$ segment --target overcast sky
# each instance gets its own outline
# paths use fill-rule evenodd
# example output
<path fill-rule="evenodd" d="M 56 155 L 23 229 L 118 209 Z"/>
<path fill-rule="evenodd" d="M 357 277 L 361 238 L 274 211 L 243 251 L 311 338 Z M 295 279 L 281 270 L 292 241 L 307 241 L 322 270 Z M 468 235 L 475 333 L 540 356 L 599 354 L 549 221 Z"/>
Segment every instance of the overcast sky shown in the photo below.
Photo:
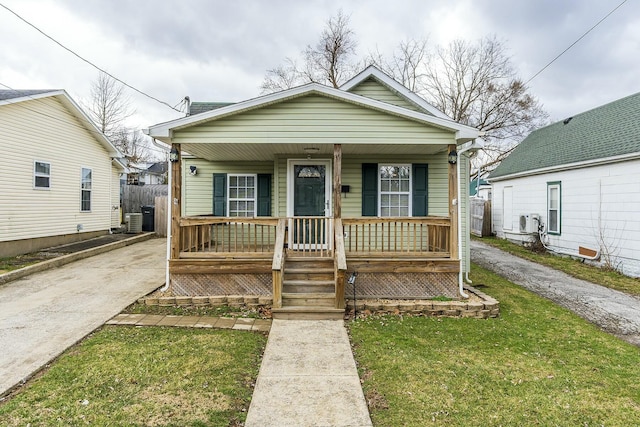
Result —
<path fill-rule="evenodd" d="M 455 39 L 474 40 L 492 34 L 505 41 L 519 75 L 526 81 L 619 4 L 623 0 L 430 0 L 307 1 L 261 0 L 0 0 L 0 4 L 9 8 L 67 47 L 131 85 L 173 106 L 186 96 L 195 101 L 240 101 L 258 96 L 265 71 L 280 64 L 285 57 L 297 57 L 308 44 L 315 44 L 327 20 L 341 8 L 347 14 L 358 41 L 358 54 L 362 56 L 375 49 L 388 54 L 403 40 L 428 37 L 430 43 L 444 45 Z M 553 122 L 640 91 L 640 1 L 629 0 L 606 20 L 529 84 L 531 93 L 539 98 Z M 65 89 L 77 101 L 88 100 L 91 83 L 99 72 L 60 47 L 0 6 L 0 89 Z M 170 108 L 129 91 L 137 113 L 130 124 L 141 128 L 182 116 Z"/>

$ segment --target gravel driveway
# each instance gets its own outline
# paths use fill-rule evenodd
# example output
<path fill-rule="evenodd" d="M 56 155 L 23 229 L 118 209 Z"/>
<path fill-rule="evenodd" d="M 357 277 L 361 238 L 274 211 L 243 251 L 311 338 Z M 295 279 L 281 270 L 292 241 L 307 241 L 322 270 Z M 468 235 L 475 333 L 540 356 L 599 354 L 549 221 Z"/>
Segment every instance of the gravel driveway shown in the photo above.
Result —
<path fill-rule="evenodd" d="M 549 299 L 566 308 L 595 324 L 604 330 L 622 339 L 640 347 L 640 298 L 572 277 L 564 273 L 509 254 L 498 249 L 472 239 L 471 246 L 471 257 L 473 262 L 500 275 L 517 284 L 531 291 Z"/>

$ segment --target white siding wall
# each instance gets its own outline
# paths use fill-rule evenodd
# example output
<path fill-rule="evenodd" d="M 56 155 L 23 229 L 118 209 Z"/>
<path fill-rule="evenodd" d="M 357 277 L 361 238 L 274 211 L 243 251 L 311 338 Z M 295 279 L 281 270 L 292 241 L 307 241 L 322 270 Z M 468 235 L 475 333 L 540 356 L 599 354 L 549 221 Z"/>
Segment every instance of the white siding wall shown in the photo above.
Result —
<path fill-rule="evenodd" d="M 107 230 L 111 227 L 112 185 L 112 170 L 110 158 L 107 152 L 77 120 L 53 97 L 0 106 L 0 143 L 5 161 L 0 169 L 0 242 L 77 233 L 77 225 L 82 224 L 84 232 Z M 92 212 L 80 212 L 80 184 L 82 167 L 92 168 Z M 47 162 L 51 165 L 51 187 L 47 190 L 33 189 L 33 172 L 35 160 Z"/>
<path fill-rule="evenodd" d="M 613 261 L 626 274 L 640 278 L 640 173 L 640 160 L 626 162 L 522 178 L 493 183 L 493 229 L 499 237 L 517 240 L 524 240 L 526 236 L 519 234 L 519 215 L 533 213 L 540 214 L 542 221 L 547 225 L 547 182 L 561 181 L 561 234 L 557 236 L 550 236 L 550 244 L 561 249 L 577 252 L 579 246 L 597 249 L 603 246 L 613 250 L 615 256 Z M 513 233 L 503 230 L 503 190 L 505 186 L 513 186 L 512 218 L 514 227 Z"/>

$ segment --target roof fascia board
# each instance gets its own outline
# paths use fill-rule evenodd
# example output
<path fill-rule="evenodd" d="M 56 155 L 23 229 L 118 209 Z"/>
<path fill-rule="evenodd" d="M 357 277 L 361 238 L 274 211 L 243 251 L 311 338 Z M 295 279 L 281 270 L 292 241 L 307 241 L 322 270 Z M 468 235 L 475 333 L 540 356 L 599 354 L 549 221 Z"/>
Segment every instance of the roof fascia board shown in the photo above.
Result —
<path fill-rule="evenodd" d="M 83 124 L 87 129 L 103 146 L 112 158 L 125 157 L 94 123 L 76 102 L 62 89 L 59 94 L 56 95 L 67 107 L 71 109 L 74 114 Z"/>
<path fill-rule="evenodd" d="M 76 118 L 80 119 L 81 123 L 93 134 L 95 138 L 108 152 L 110 156 L 114 158 L 123 157 L 123 155 L 99 129 L 74 100 L 68 95 L 66 91 L 61 89 L 11 99 L 0 101 L 0 105 L 16 104 L 21 102 L 37 100 L 50 97 L 56 97 Z"/>
<path fill-rule="evenodd" d="M 591 160 L 588 161 L 578 162 L 562 165 L 553 166 L 506 175 L 493 178 L 490 177 L 486 180 L 490 183 L 531 176 L 554 172 L 558 172 L 578 169 L 609 164 L 622 162 L 632 160 L 640 160 L 640 152 L 639 152 Z"/>
<path fill-rule="evenodd" d="M 0 105 L 6 105 L 18 103 L 31 100 L 35 100 L 48 97 L 62 95 L 64 92 L 64 90 L 51 90 L 51 91 L 39 93 L 39 94 L 28 95 L 20 97 L 12 98 L 0 101 Z"/>
<path fill-rule="evenodd" d="M 370 77 L 374 78 L 384 85 L 397 92 L 408 100 L 429 112 L 437 117 L 445 119 L 452 120 L 445 114 L 436 108 L 421 97 L 416 94 L 376 67 L 372 65 L 342 85 L 340 89 L 345 91 L 349 91 L 362 82 Z"/>
<path fill-rule="evenodd" d="M 173 130 L 177 130 L 181 128 L 190 126 L 216 118 L 219 118 L 263 106 L 306 95 L 319 94 L 375 109 L 422 122 L 454 132 L 457 139 L 471 139 L 480 136 L 480 132 L 474 128 L 454 122 L 450 119 L 445 119 L 410 110 L 366 97 L 315 83 L 305 85 L 257 98 L 256 98 L 193 116 L 189 116 L 153 126 L 144 130 L 147 135 L 157 138 L 170 138 Z"/>

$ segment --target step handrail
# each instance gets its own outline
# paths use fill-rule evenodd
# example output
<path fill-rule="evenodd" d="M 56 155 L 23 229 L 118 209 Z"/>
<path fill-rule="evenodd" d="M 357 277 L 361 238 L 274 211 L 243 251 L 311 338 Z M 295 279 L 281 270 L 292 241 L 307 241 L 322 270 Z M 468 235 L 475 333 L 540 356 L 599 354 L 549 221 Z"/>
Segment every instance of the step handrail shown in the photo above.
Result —
<path fill-rule="evenodd" d="M 274 247 L 274 252 L 272 264 L 273 297 L 273 308 L 282 308 L 282 298 L 283 274 L 285 259 L 285 247 L 287 224 L 287 220 L 284 218 L 280 218 L 276 227 L 276 239 Z"/>
<path fill-rule="evenodd" d="M 335 291 L 335 307 L 338 309 L 345 309 L 345 279 L 347 267 L 346 255 L 344 241 L 344 232 L 341 218 L 334 218 L 334 267 Z"/>

